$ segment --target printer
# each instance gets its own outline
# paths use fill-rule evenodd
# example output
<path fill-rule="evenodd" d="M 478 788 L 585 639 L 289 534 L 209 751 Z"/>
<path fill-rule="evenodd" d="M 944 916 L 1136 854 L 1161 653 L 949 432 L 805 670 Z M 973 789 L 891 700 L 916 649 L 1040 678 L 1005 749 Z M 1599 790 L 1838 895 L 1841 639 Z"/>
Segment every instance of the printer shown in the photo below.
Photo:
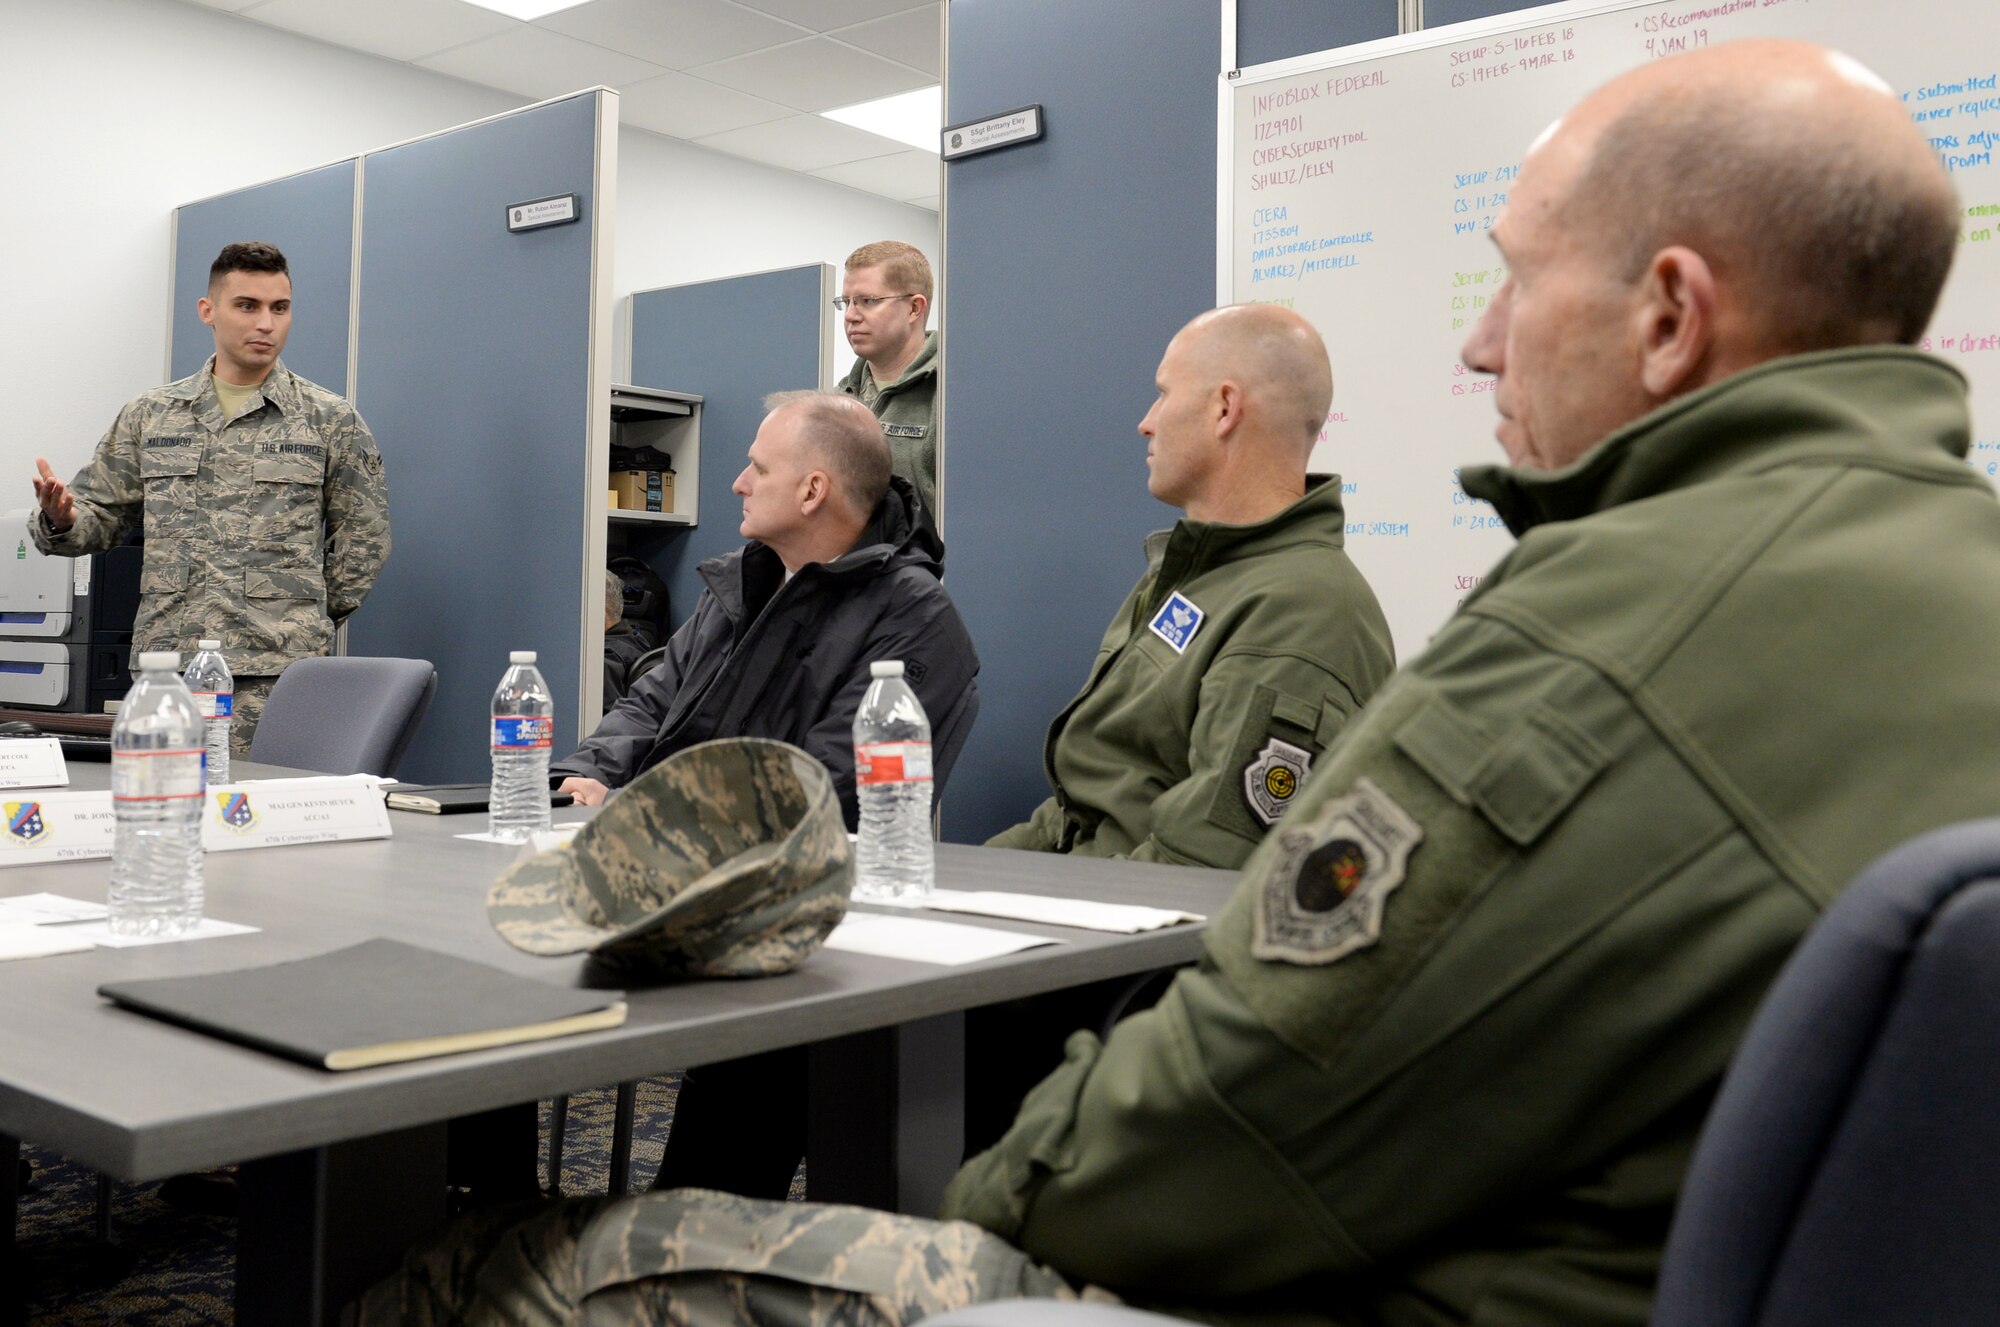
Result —
<path fill-rule="evenodd" d="M 129 688 L 131 639 L 137 608 L 142 545 L 132 541 L 100 554 L 79 558 L 45 556 L 37 550 L 26 532 L 30 509 L 0 512 L 0 571 L 0 707 L 104 714 L 105 702 L 120 700 Z"/>

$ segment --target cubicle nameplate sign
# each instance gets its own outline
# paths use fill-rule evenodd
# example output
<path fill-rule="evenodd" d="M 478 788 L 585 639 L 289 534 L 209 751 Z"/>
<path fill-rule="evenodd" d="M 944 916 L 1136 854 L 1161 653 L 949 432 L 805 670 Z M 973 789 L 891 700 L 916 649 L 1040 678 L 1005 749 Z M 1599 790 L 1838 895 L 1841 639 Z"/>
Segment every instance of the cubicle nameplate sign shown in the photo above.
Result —
<path fill-rule="evenodd" d="M 306 778 L 214 787 L 203 793 L 202 845 L 207 852 L 344 840 L 380 839 L 393 836 L 380 786 L 346 779 Z M 4 815 L 4 834 L 0 834 L 0 867 L 110 857 L 116 823 L 109 791 L 63 791 L 38 794 L 0 794 L 0 815 Z"/>
<path fill-rule="evenodd" d="M 209 788 L 206 795 L 203 844 L 210 851 L 331 841 L 391 838 L 390 820 L 380 786 L 343 779 L 293 779 Z"/>
<path fill-rule="evenodd" d="M 580 214 L 578 194 L 568 193 L 508 205 L 506 212 L 508 231 L 523 231 L 578 221 Z"/>
<path fill-rule="evenodd" d="M 58 740 L 49 737 L 0 740 L 0 789 L 66 786 L 70 780 Z"/>
<path fill-rule="evenodd" d="M 979 120 L 941 129 L 941 157 L 950 160 L 1023 142 L 1038 140 L 1043 136 L 1042 104 L 1034 104 Z"/>

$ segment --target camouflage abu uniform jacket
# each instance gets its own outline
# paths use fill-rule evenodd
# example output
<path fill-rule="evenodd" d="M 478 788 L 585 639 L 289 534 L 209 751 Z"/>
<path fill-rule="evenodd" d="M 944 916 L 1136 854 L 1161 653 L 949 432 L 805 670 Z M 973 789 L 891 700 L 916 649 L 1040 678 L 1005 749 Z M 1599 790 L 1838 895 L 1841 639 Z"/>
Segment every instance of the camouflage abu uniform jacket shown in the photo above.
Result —
<path fill-rule="evenodd" d="M 275 363 L 263 386 L 234 420 L 224 421 L 212 384 L 212 361 L 189 377 L 145 393 L 123 408 L 91 460 L 72 480 L 76 523 L 62 534 L 51 534 L 39 510 L 29 518 L 30 535 L 43 553 L 78 556 L 111 548 L 139 525 L 146 540 L 133 649 L 192 650 L 198 637 L 217 636 L 237 676 L 277 675 L 292 659 L 329 653 L 334 625 L 360 607 L 390 551 L 385 475 L 373 438 L 351 404 Z"/>
<path fill-rule="evenodd" d="M 992 838 L 988 845 L 1228 868 L 1239 867 L 1291 800 L 1315 760 L 1394 668 L 1389 630 L 1372 591 L 1343 551 L 1344 514 L 1338 477 L 1310 476 L 1306 494 L 1283 511 L 1256 525 L 1234 526 L 1185 520 L 1147 539 L 1148 568 L 1113 619 L 1081 693 L 1054 720 L 1045 743 L 1045 766 L 1054 793 L 1027 821 Z"/>
<path fill-rule="evenodd" d="M 933 521 L 937 510 L 936 463 L 939 430 L 935 402 L 940 365 L 937 333 L 928 332 L 921 350 L 896 381 L 880 388 L 877 396 L 867 404 L 880 420 L 891 449 L 893 472 L 911 481 Z M 866 361 L 858 358 L 846 376 L 837 385 L 839 391 L 860 398 L 868 367 Z"/>
<path fill-rule="evenodd" d="M 960 1171 L 943 1214 L 976 1221 L 1067 1276 L 1170 1311 L 1240 1324 L 1644 1324 L 1674 1201 L 1696 1134 L 1729 1057 L 1774 973 L 1823 908 L 1870 860 L 1913 835 L 1999 807 L 2000 505 L 1962 461 L 1970 438 L 1963 380 L 1947 365 L 1887 347 L 1798 356 L 1746 372 L 1647 415 L 1562 471 L 1466 470 L 1464 488 L 1493 502 L 1521 540 L 1415 662 L 1397 675 L 1327 755 L 1206 936 L 1207 958 L 1103 1044 L 1077 1033 L 1066 1064 L 1033 1092 L 1008 1137 Z"/>

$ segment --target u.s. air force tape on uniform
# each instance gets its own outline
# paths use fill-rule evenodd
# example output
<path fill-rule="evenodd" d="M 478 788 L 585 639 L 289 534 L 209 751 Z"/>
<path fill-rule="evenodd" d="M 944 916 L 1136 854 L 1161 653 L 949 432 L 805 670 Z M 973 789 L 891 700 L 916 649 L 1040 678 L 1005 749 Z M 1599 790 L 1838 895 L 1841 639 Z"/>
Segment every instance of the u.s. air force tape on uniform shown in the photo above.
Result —
<path fill-rule="evenodd" d="M 1376 942 L 1380 935 L 1386 899 L 1404 881 L 1409 855 L 1423 837 L 1422 828 L 1374 783 L 1360 778 L 1349 793 L 1326 804 L 1307 823 L 1277 831 L 1277 851 L 1257 892 L 1252 954 L 1256 959 L 1322 966 Z"/>
<path fill-rule="evenodd" d="M 1249 809 L 1267 828 L 1273 825 L 1288 806 L 1310 769 L 1312 754 L 1304 749 L 1272 737 L 1244 769 L 1244 792 Z"/>

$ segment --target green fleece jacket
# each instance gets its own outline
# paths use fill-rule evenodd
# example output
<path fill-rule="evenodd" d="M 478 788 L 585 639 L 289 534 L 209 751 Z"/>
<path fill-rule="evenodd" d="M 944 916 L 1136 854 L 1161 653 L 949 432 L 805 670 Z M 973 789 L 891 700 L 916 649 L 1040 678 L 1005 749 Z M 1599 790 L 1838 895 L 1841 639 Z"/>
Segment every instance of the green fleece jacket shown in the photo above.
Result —
<path fill-rule="evenodd" d="M 1054 794 L 1027 821 L 991 839 L 989 845 L 1228 868 L 1240 865 L 1298 794 L 1320 754 L 1389 675 L 1394 665 L 1388 627 L 1371 589 L 1342 550 L 1344 517 L 1339 478 L 1310 476 L 1305 496 L 1261 523 L 1238 526 L 1184 520 L 1147 540 L 1148 568 L 1111 623 L 1082 691 L 1057 717 L 1046 736 L 1045 765 Z"/>
<path fill-rule="evenodd" d="M 891 449 L 893 473 L 906 477 L 916 488 L 926 510 L 935 520 L 937 509 L 936 473 L 941 423 L 936 419 L 936 395 L 941 366 L 937 333 L 929 331 L 918 354 L 895 381 L 882 387 L 870 406 L 882 425 Z M 867 361 L 857 358 L 847 375 L 838 384 L 839 392 L 860 397 L 868 370 Z"/>
<path fill-rule="evenodd" d="M 1730 1055 L 1779 966 L 1830 900 L 1870 861 L 1910 837 L 2000 807 L 2000 504 L 1962 461 L 1970 438 L 1963 379 L 1947 365 L 1904 349 L 1866 349 L 1780 359 L 1668 404 L 1558 472 L 1466 471 L 1466 491 L 1493 502 L 1521 539 L 1461 610 L 1328 752 L 1206 936 L 1207 958 L 1103 1043 L 1080 1033 L 1001 1143 L 962 1169 L 945 1204 L 1071 1277 L 1175 1313 L 1242 1324 L 1644 1324 L 1672 1209 L 1697 1133 Z"/>

